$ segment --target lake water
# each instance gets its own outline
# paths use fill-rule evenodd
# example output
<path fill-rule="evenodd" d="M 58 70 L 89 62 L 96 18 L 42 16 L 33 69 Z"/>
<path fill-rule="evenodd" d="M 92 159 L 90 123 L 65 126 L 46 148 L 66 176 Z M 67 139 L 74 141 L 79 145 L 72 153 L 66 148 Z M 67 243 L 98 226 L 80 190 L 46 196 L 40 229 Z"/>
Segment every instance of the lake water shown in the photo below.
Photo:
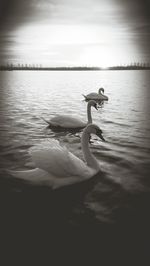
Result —
<path fill-rule="evenodd" d="M 0 189 L 1 193 L 26 193 L 30 192 L 30 195 L 38 193 L 38 201 L 46 194 L 53 194 L 53 206 L 50 198 L 48 204 L 53 208 L 59 209 L 59 219 L 63 218 L 65 222 L 74 226 L 79 226 L 83 224 L 120 224 L 126 221 L 129 223 L 136 217 L 144 220 L 149 211 L 148 204 L 150 185 L 149 177 L 150 169 L 150 158 L 149 154 L 150 150 L 150 91 L 149 87 L 150 83 L 150 70 L 146 71 L 44 71 L 0 71 L 0 162 L 1 172 Z M 44 139 L 53 138 L 57 139 L 78 157 L 82 159 L 82 154 L 80 142 L 81 132 L 59 131 L 55 132 L 48 128 L 42 117 L 49 119 L 56 114 L 73 114 L 87 120 L 86 109 L 87 102 L 83 101 L 83 95 L 92 92 L 97 92 L 99 87 L 104 87 L 105 93 L 109 98 L 109 102 L 104 102 L 99 110 L 92 109 L 92 114 L 93 122 L 101 128 L 106 142 L 102 142 L 95 137 L 91 146 L 91 150 L 101 164 L 103 174 L 95 177 L 95 179 L 86 185 L 79 185 L 69 188 L 62 189 L 61 192 L 53 192 L 47 188 L 37 188 L 17 180 L 6 173 L 4 169 L 30 169 L 34 167 L 32 160 L 28 152 L 29 148 L 43 141 Z M 65 206 L 69 203 L 69 207 Z"/>

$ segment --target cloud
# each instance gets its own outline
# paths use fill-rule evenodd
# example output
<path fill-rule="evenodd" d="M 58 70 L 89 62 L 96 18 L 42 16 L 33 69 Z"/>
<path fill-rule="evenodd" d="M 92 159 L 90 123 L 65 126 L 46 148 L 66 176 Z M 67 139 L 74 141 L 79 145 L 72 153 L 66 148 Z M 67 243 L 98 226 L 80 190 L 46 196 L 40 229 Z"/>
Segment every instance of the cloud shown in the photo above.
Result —
<path fill-rule="evenodd" d="M 18 22 L 25 19 L 23 18 L 26 18 L 26 20 L 29 16 L 33 14 L 34 9 L 32 3 L 32 1 L 26 0 L 27 1 L 19 0 L 10 0 L 12 1 L 5 0 L 1 0 L 1 11 L 0 16 L 2 24 L 3 23 L 9 22 L 10 23 L 14 22 Z"/>
<path fill-rule="evenodd" d="M 119 45 L 124 45 L 131 42 L 142 51 L 149 56 L 150 34 L 150 15 L 149 17 L 150 3 L 146 0 L 121 0 L 63 0 L 0 0 L 0 25 L 1 49 L 0 54 L 4 56 L 6 50 L 11 53 L 11 46 L 15 48 L 15 41 L 17 40 L 16 48 L 20 45 L 20 41 L 18 37 L 18 30 L 22 31 L 23 37 L 21 37 L 25 44 L 31 45 L 33 37 L 33 34 L 29 34 L 31 30 L 26 33 L 26 29 L 31 29 L 34 34 L 34 27 L 38 28 L 38 33 L 37 44 L 38 46 L 38 37 L 41 42 L 42 35 L 48 25 L 54 26 L 60 30 L 62 26 L 67 28 L 68 26 L 72 27 L 72 34 L 75 35 L 74 26 L 80 26 L 87 29 L 92 40 L 94 40 L 93 36 L 90 32 L 91 27 L 96 30 L 96 35 L 100 40 L 99 46 L 104 42 L 104 35 L 108 35 L 113 37 L 113 41 Z M 46 33 L 51 36 L 56 37 L 57 30 L 53 36 L 49 29 Z M 83 32 L 81 37 L 83 37 L 87 45 L 88 41 L 85 37 L 85 32 Z M 65 40 L 65 32 L 62 32 L 63 37 Z M 106 42 L 106 46 L 111 44 Z M 75 48 L 70 50 L 75 52 Z M 78 53 L 79 53 L 79 49 L 76 48 Z M 71 38 L 69 34 L 67 38 Z M 58 38 L 59 41 L 60 34 Z M 69 55 L 71 56 L 71 51 Z"/>
<path fill-rule="evenodd" d="M 149 51 L 150 43 L 150 1 L 148 0 L 125 0 L 119 1 L 121 0 L 115 0 L 116 4 L 121 7 L 122 24 L 123 23 L 128 26 L 129 29 L 132 35 L 132 37 L 143 54 L 147 54 L 147 59 L 148 57 L 150 61 L 150 49 Z"/>
<path fill-rule="evenodd" d="M 1 3 L 1 14 L 0 12 L 1 23 L 7 27 L 16 27 L 21 24 L 27 22 L 39 22 L 46 21 L 53 24 L 54 23 L 66 24 L 68 23 L 72 24 L 85 23 L 109 23 L 110 19 L 114 19 L 120 14 L 117 9 L 115 13 L 116 5 L 114 9 L 113 2 L 115 0 L 99 0 L 101 1 L 93 0 L 84 0 L 82 1 L 76 0 L 27 0 L 1 0 L 0 5 Z"/>

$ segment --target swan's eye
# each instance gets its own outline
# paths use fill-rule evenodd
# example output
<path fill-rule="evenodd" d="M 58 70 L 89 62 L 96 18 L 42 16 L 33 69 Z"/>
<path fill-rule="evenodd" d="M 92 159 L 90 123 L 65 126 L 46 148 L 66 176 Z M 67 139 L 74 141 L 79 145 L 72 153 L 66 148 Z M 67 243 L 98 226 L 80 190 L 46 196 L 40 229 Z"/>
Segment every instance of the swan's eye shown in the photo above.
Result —
<path fill-rule="evenodd" d="M 99 129 L 95 132 L 98 134 L 102 134 L 103 133 L 101 129 Z"/>

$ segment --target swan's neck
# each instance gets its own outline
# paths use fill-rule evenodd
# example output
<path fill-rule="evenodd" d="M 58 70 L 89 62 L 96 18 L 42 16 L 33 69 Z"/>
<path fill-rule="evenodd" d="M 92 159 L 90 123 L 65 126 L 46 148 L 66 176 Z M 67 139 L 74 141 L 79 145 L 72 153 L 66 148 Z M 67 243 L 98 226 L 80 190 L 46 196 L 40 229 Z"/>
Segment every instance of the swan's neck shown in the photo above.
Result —
<path fill-rule="evenodd" d="M 99 94 L 102 94 L 103 90 L 100 88 L 99 90 Z"/>
<path fill-rule="evenodd" d="M 91 123 L 92 123 L 91 109 L 91 105 L 89 103 L 87 106 L 87 114 L 88 120 L 88 124 Z"/>
<path fill-rule="evenodd" d="M 82 136 L 81 141 L 82 149 L 84 158 L 87 163 L 88 166 L 96 170 L 100 169 L 99 168 L 99 165 L 96 159 L 92 154 L 89 147 L 89 134 L 85 131 L 84 130 Z"/>

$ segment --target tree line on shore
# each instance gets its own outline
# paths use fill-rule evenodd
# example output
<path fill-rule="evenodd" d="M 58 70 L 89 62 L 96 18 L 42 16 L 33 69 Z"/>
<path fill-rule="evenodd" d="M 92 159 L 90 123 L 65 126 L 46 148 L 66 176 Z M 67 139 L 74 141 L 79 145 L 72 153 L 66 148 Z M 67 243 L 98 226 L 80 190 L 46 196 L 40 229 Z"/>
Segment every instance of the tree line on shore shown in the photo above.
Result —
<path fill-rule="evenodd" d="M 65 67 L 53 67 L 43 66 L 40 64 L 15 64 L 11 63 L 11 64 L 0 65 L 0 70 L 50 70 L 48 71 L 57 70 L 75 70 L 79 71 L 84 70 L 127 70 L 150 69 L 150 63 L 138 63 L 140 62 L 127 65 L 123 65 L 113 66 L 105 68 L 99 67 L 79 66 L 73 67 L 75 66 Z"/>

